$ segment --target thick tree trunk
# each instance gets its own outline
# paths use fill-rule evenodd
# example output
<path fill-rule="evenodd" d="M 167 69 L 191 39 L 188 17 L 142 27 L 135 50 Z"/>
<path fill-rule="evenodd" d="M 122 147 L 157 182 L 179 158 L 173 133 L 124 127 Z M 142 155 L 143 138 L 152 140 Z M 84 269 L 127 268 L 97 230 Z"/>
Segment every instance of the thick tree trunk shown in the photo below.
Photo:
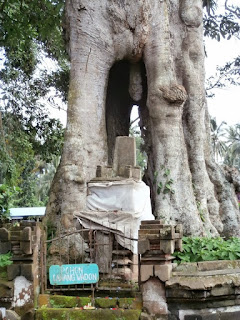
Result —
<path fill-rule="evenodd" d="M 202 33 L 202 0 L 103 0 L 99 1 L 77 0 L 66 0 L 67 31 L 71 64 L 71 72 L 68 111 L 68 119 L 62 160 L 54 181 L 46 214 L 50 220 L 56 221 L 56 214 L 60 217 L 64 228 L 70 228 L 73 213 L 85 207 L 86 183 L 95 176 L 96 166 L 111 164 L 115 137 L 119 135 L 126 135 L 128 131 L 131 106 L 136 102 L 140 107 L 141 126 L 148 158 L 148 170 L 145 176 L 151 189 L 153 207 L 156 218 L 164 218 L 167 222 L 176 221 L 183 223 L 185 234 L 212 234 L 239 235 L 239 213 L 232 185 L 228 183 L 222 171 L 214 162 L 211 155 L 209 123 L 204 86 L 204 55 Z"/>

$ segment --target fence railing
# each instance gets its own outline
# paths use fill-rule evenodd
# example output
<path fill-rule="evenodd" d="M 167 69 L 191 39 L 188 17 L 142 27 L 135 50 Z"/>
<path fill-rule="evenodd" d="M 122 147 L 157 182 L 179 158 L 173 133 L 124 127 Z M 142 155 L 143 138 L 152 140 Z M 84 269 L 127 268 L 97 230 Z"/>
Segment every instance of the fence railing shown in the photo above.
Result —
<path fill-rule="evenodd" d="M 136 288 L 138 279 L 138 255 L 133 253 L 127 248 L 136 246 L 136 241 L 133 237 L 104 226 L 104 228 L 94 229 L 90 224 L 90 228 L 84 228 L 79 224 L 75 230 L 63 231 L 60 225 L 53 231 L 46 229 L 41 238 L 41 254 L 40 258 L 41 278 L 41 292 L 51 291 L 58 292 L 73 291 L 96 290 L 131 291 Z M 100 274 L 99 281 L 96 285 L 90 284 L 85 284 L 53 286 L 49 281 L 49 269 L 51 265 L 76 264 L 85 264 L 87 263 L 95 263 L 98 265 Z M 121 235 L 121 245 L 117 239 Z"/>

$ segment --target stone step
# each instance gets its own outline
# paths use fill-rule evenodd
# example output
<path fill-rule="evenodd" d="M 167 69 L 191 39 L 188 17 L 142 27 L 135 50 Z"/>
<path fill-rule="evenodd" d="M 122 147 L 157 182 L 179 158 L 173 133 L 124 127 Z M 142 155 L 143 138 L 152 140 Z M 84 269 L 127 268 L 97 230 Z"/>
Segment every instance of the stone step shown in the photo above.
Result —
<path fill-rule="evenodd" d="M 86 297 L 64 296 L 59 295 L 39 294 L 38 305 L 40 307 L 52 309 L 52 308 L 56 309 L 60 309 L 65 308 L 63 309 L 78 308 L 82 308 L 92 302 L 90 297 Z M 119 298 L 115 297 L 111 298 L 112 297 L 100 298 L 98 297 L 94 299 L 94 303 L 96 308 L 108 308 L 106 309 L 112 308 L 135 309 L 141 309 L 142 307 L 141 300 L 134 298 L 129 297 L 127 298 Z"/>
<path fill-rule="evenodd" d="M 74 319 L 83 320 L 96 320 L 103 319 L 116 320 L 120 319 L 131 320 L 138 320 L 140 316 L 142 310 L 132 310 L 118 309 L 114 310 L 108 309 L 84 310 L 78 309 L 77 308 L 73 309 L 62 308 L 58 309 L 50 308 L 41 308 L 36 311 L 36 315 L 35 320 L 46 320 L 50 319 L 61 320 L 70 320 Z"/>

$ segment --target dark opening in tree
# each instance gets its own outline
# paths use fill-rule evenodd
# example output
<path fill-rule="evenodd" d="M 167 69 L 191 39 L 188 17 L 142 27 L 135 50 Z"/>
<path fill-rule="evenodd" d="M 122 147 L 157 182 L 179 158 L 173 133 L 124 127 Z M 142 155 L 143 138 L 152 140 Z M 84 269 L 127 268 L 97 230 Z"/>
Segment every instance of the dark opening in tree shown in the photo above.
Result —
<path fill-rule="evenodd" d="M 186 234 L 202 235 L 206 234 L 232 236 L 240 234 L 239 228 L 240 218 L 234 186 L 228 182 L 223 172 L 214 161 L 210 141 L 210 125 L 204 85 L 205 81 L 203 35 L 203 5 L 202 0 L 161 1 L 157 0 L 91 1 L 84 1 L 84 10 L 79 10 L 78 0 L 66 0 L 66 26 L 69 43 L 71 66 L 67 124 L 64 148 L 60 166 L 54 181 L 47 211 L 48 217 L 55 223 L 56 213 L 60 215 L 63 228 L 71 227 L 74 212 L 86 208 L 87 184 L 95 175 L 97 165 L 104 166 L 111 163 L 115 137 L 119 135 L 128 135 L 131 108 L 135 104 L 139 105 L 140 126 L 148 159 L 146 179 L 150 187 L 155 218 L 163 218 L 168 224 L 172 221 L 182 223 Z"/>

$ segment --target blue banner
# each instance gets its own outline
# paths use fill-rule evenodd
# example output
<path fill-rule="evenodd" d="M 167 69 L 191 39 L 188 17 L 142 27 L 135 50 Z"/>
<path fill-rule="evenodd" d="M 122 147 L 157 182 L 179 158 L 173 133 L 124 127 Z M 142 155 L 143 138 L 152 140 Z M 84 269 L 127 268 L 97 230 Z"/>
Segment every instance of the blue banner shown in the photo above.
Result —
<path fill-rule="evenodd" d="M 91 284 L 95 283 L 99 281 L 99 269 L 97 264 L 69 264 L 67 265 L 52 265 L 49 270 L 49 276 L 50 284 L 53 285 L 64 285 L 85 284 Z"/>

